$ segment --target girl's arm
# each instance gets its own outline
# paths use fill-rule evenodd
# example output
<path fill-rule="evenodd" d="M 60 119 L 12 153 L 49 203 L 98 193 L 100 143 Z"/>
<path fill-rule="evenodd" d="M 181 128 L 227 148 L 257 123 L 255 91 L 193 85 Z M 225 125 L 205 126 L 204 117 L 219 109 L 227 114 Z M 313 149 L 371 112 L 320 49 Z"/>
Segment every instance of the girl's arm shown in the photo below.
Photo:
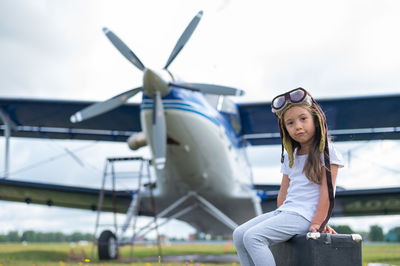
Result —
<path fill-rule="evenodd" d="M 326 177 L 326 171 L 322 171 L 322 176 L 320 188 L 320 194 L 317 209 L 314 217 L 311 223 L 309 230 L 311 232 L 317 232 L 320 226 L 323 222 L 325 219 L 328 212 L 329 206 L 329 197 L 327 184 Z M 335 184 L 338 170 L 338 165 L 334 164 L 331 164 L 331 170 L 332 184 L 334 188 Z M 331 230 L 327 225 L 328 228 L 325 228 L 326 231 L 330 233 L 332 232 L 332 228 Z"/>
<path fill-rule="evenodd" d="M 290 179 L 289 181 L 288 175 L 284 174 L 282 178 L 281 186 L 279 192 L 277 200 L 277 206 L 278 208 L 282 205 L 286 198 L 287 192 L 287 188 L 288 190 Z"/>

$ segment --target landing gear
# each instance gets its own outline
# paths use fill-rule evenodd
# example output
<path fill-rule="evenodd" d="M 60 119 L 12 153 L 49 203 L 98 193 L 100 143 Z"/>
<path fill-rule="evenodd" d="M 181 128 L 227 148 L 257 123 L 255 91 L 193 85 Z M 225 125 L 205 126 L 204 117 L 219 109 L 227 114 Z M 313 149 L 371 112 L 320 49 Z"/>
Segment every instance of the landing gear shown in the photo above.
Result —
<path fill-rule="evenodd" d="M 129 245 L 133 246 L 136 234 L 140 230 L 136 230 L 136 223 L 139 211 L 140 203 L 140 198 L 141 192 L 144 188 L 142 184 L 142 178 L 148 177 L 150 185 L 152 182 L 149 160 L 138 157 L 114 157 L 112 158 L 107 158 L 103 175 L 102 185 L 100 190 L 97 208 L 97 213 L 94 237 L 94 242 L 91 253 L 91 258 L 94 259 L 96 246 L 97 246 L 98 256 L 98 260 L 114 260 L 118 258 L 119 254 L 119 248 L 125 245 Z M 125 162 L 127 161 L 136 161 L 140 167 L 139 171 L 133 171 L 132 175 L 138 182 L 136 190 L 130 190 L 131 202 L 125 216 L 125 221 L 122 225 L 118 225 L 117 220 L 117 194 L 115 189 L 116 181 L 116 174 L 114 164 L 118 162 Z M 97 233 L 100 225 L 100 217 L 103 207 L 103 202 L 106 202 L 107 208 L 112 208 L 114 216 L 114 223 L 113 230 L 110 224 L 104 224 L 101 226 L 107 226 L 108 230 L 103 231 L 97 239 Z M 107 194 L 105 189 L 106 179 L 111 175 L 112 179 L 112 186 L 111 195 Z M 133 229 L 133 236 L 130 238 L 123 237 L 129 227 Z M 150 186 L 148 191 L 150 196 L 148 200 L 154 201 L 152 189 L 154 188 Z M 155 230 L 158 228 L 156 219 L 150 223 L 155 225 Z M 158 239 L 159 253 L 161 257 L 161 248 Z M 152 203 L 153 213 L 155 213 L 155 204 Z M 131 260 L 133 260 L 133 249 L 131 249 Z M 111 166 L 111 174 L 109 169 Z M 129 226 L 133 223 L 132 227 Z M 107 205 L 112 203 L 112 205 Z"/>
<path fill-rule="evenodd" d="M 116 259 L 118 254 L 118 249 L 117 240 L 115 234 L 108 230 L 102 232 L 98 240 L 98 255 L 100 260 L 105 260 Z"/>

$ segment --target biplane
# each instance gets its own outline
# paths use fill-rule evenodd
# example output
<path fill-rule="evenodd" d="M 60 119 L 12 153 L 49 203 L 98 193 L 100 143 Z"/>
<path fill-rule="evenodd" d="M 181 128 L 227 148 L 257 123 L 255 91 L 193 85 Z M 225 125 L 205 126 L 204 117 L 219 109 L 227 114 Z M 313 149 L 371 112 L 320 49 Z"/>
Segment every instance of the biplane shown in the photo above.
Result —
<path fill-rule="evenodd" d="M 163 69 L 157 70 L 146 67 L 131 49 L 108 28 L 103 29 L 106 36 L 124 57 L 143 73 L 143 84 L 103 102 L 97 102 L 4 98 L 0 98 L 0 113 L 3 123 L 0 127 L 7 141 L 10 137 L 108 141 L 113 142 L 126 142 L 134 149 L 149 145 L 151 152 L 151 161 L 156 173 L 156 181 L 142 191 L 136 214 L 146 216 L 154 215 L 149 187 L 155 187 L 153 192 L 157 214 L 163 218 L 175 218 L 186 222 L 201 232 L 222 235 L 230 234 L 236 226 L 257 215 L 275 209 L 279 185 L 262 185 L 253 183 L 251 167 L 246 156 L 246 148 L 250 145 L 275 145 L 281 143 L 277 121 L 271 111 L 270 102 L 236 103 L 229 97 L 240 97 L 244 92 L 240 89 L 212 84 L 190 83 L 178 79 L 167 68 L 183 48 L 197 26 L 202 15 L 201 10 L 189 24 L 175 46 Z M 330 133 L 336 141 L 400 139 L 400 94 L 390 95 L 338 98 L 318 100 L 326 114 Z M 0 181 L 0 200 L 91 210 L 98 210 L 100 189 L 21 181 L 4 176 Z M 354 190 L 337 189 L 333 216 L 387 215 L 400 213 L 400 187 L 380 189 Z M 132 202 L 132 191 L 107 191 L 103 195 L 102 210 L 126 214 Z M 101 250 L 100 258 L 115 258 L 119 239 L 107 230 L 105 242 L 108 248 Z M 127 103 L 127 99 L 142 92 L 142 103 Z"/>

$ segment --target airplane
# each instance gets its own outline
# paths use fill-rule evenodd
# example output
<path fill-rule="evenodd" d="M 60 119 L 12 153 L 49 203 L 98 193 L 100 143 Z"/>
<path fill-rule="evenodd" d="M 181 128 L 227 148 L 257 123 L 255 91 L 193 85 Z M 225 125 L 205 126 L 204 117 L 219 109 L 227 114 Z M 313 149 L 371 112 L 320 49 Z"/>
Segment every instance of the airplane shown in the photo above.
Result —
<path fill-rule="evenodd" d="M 151 163 L 154 167 L 157 177 L 155 184 L 148 184 L 141 194 L 138 215 L 154 216 L 151 193 L 153 193 L 158 218 L 173 218 L 186 222 L 201 232 L 218 235 L 230 235 L 236 226 L 259 214 L 276 209 L 276 200 L 280 185 L 262 185 L 253 183 L 251 167 L 245 149 L 251 145 L 275 145 L 281 143 L 277 122 L 271 111 L 271 102 L 245 103 L 236 103 L 226 96 L 241 96 L 245 92 L 235 88 L 211 84 L 183 82 L 167 69 L 185 45 L 198 25 L 203 14 L 201 10 L 187 26 L 170 55 L 163 69 L 157 70 L 147 68 L 125 43 L 108 28 L 103 29 L 106 36 L 117 49 L 130 63 L 143 72 L 143 84 L 103 102 L 0 98 L 0 117 L 3 122 L 0 128 L 4 133 L 6 141 L 6 162 L 8 158 L 8 142 L 10 137 L 92 140 L 126 142 L 134 150 L 149 144 L 151 151 Z M 326 114 L 330 133 L 336 141 L 400 139 L 400 116 L 396 115 L 400 107 L 400 94 L 391 95 L 317 99 Z M 11 180 L 7 175 L 0 179 L 0 200 L 84 209 L 95 211 L 99 209 L 99 189 Z M 387 215 L 400 213 L 400 187 L 363 190 L 344 190 L 338 188 L 333 216 Z M 113 191 L 105 190 L 101 210 L 126 214 L 132 202 L 132 191 Z M 99 238 L 99 259 L 116 259 L 118 248 L 124 244 L 120 236 L 108 230 L 102 232 Z M 127 100 L 142 91 L 142 100 L 141 104 L 127 103 Z M 100 244 L 104 244 L 107 248 L 101 248 Z"/>

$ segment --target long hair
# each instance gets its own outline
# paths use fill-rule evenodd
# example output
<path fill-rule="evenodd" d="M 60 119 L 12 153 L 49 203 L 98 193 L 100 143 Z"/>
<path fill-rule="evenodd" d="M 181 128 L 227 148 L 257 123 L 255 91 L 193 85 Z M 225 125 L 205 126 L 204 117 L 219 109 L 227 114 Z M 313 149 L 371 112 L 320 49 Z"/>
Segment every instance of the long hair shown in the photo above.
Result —
<path fill-rule="evenodd" d="M 321 184 L 322 173 L 325 169 L 322 164 L 320 148 L 321 136 L 322 136 L 321 131 L 322 130 L 319 122 L 318 115 L 317 111 L 313 108 L 305 104 L 296 104 L 296 106 L 300 106 L 308 110 L 312 115 L 315 128 L 314 140 L 310 148 L 307 159 L 303 168 L 303 172 L 308 179 L 313 182 L 317 184 Z M 290 136 L 286 128 L 285 123 L 283 123 L 283 127 L 285 132 L 285 135 L 288 136 L 292 144 L 293 150 L 302 146 Z M 282 113 L 282 120 L 284 116 Z M 326 142 L 325 145 L 329 145 Z M 326 140 L 327 142 L 330 140 Z"/>

